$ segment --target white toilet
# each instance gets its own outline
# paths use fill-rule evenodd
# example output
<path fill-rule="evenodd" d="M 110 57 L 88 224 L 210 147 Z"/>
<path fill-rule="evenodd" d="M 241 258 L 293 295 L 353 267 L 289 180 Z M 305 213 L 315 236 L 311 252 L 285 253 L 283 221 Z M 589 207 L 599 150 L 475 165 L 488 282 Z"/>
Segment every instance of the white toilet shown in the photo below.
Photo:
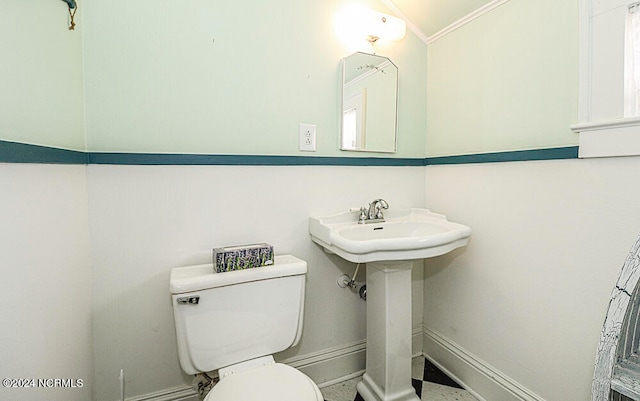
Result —
<path fill-rule="evenodd" d="M 190 375 L 218 369 L 220 380 L 207 395 L 206 401 L 323 401 L 322 396 L 316 384 L 302 372 L 285 364 L 275 363 L 272 355 L 296 345 L 301 337 L 304 305 L 306 262 L 289 255 L 275 256 L 275 265 L 222 273 L 215 273 L 211 264 L 175 268 L 171 270 L 170 289 L 172 296 L 179 358 L 182 369 Z"/>

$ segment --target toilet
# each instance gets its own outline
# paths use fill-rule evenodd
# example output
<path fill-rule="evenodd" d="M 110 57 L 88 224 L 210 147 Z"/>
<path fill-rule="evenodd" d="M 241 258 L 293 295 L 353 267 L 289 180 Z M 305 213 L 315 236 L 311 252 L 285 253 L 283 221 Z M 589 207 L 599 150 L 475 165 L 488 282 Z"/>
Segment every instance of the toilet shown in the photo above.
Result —
<path fill-rule="evenodd" d="M 218 370 L 219 381 L 206 396 L 205 401 L 322 401 L 323 397 L 315 383 L 303 373 L 288 365 L 276 363 L 272 355 L 296 345 L 301 338 L 304 306 L 305 282 L 307 263 L 291 255 L 278 255 L 271 266 L 219 273 L 215 272 L 211 264 L 175 268 L 171 270 L 170 287 L 172 298 L 180 365 L 188 375 Z"/>

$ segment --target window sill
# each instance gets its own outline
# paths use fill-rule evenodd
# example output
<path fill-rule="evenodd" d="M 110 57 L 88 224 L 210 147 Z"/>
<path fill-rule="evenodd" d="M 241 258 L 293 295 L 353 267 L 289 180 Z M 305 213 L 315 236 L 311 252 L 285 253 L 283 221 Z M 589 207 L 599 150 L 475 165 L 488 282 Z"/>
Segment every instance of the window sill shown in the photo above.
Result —
<path fill-rule="evenodd" d="M 640 155 L 640 117 L 634 117 L 575 124 L 570 127 L 575 132 L 580 134 L 579 141 L 579 158 L 613 157 L 622 156 L 635 156 Z"/>

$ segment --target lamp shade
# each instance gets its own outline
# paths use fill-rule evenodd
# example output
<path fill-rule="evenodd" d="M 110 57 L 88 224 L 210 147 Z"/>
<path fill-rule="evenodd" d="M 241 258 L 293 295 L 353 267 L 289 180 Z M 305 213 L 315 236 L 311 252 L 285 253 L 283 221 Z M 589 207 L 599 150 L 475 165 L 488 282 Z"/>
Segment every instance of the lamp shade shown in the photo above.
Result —
<path fill-rule="evenodd" d="M 370 10 L 366 10 L 362 15 L 363 21 L 363 26 L 365 30 L 364 34 L 369 37 L 374 37 L 383 40 L 396 41 L 402 39 L 406 33 L 406 24 L 404 20 L 385 14 Z"/>

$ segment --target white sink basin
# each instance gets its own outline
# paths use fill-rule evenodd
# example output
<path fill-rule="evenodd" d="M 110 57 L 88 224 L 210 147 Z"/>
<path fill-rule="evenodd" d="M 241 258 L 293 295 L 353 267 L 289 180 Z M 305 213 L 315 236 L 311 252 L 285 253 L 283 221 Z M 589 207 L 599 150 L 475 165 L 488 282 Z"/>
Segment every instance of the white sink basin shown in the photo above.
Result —
<path fill-rule="evenodd" d="M 360 263 L 379 261 L 408 260 L 427 258 L 442 255 L 467 244 L 472 230 L 465 225 L 449 222 L 444 215 L 434 213 L 426 209 L 411 208 L 398 210 L 390 209 L 385 211 L 385 223 L 358 224 L 359 211 L 347 211 L 325 216 L 310 217 L 309 230 L 312 240 L 322 246 L 327 252 L 334 253 L 351 262 Z"/>

